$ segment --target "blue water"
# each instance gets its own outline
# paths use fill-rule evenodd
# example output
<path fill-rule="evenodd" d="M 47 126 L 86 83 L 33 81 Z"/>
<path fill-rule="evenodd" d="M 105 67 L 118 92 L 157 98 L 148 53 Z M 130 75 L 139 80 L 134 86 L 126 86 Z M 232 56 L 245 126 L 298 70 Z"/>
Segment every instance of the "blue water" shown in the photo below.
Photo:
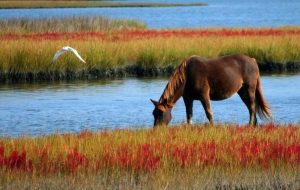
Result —
<path fill-rule="evenodd" d="M 126 79 L 124 80 L 87 81 L 64 83 L 28 84 L 0 84 L 0 136 L 38 135 L 59 132 L 77 132 L 85 129 L 94 130 L 106 128 L 151 127 L 153 122 L 152 113 L 153 106 L 149 99 L 159 99 L 168 79 Z M 114 18 L 122 18 L 137 19 L 146 23 L 149 28 L 169 28 L 222 27 L 270 27 L 292 25 L 300 25 L 300 0 L 283 1 L 277 0 L 252 1 L 240 0 L 202 0 L 209 6 L 197 7 L 140 8 L 77 8 L 55 9 L 0 9 L 0 19 L 17 18 L 40 18 L 82 16 L 108 16 Z M 275 76 L 263 76 L 262 81 L 265 98 L 269 101 L 273 112 L 275 122 L 282 123 L 300 123 L 300 75 L 279 75 Z M 226 123 L 231 122 L 243 124 L 248 123 L 248 111 L 239 97 L 236 95 L 226 101 L 212 102 L 212 107 L 216 122 Z M 185 121 L 185 109 L 181 98 L 174 108 L 172 124 L 180 123 Z M 207 122 L 202 106 L 198 101 L 194 103 L 194 122 L 199 123 Z M 194 3 L 199 1 L 193 0 L 185 1 L 181 0 L 149 0 L 144 2 Z M 127 0 L 133 2 L 135 0 Z"/>
<path fill-rule="evenodd" d="M 167 82 L 167 78 L 161 79 L 132 79 L 100 81 L 85 81 L 66 83 L 21 84 L 7 85 L 4 84 L 0 85 L 0 136 L 38 135 L 43 134 L 49 134 L 57 132 L 77 132 L 85 129 L 92 130 L 100 130 L 106 128 L 121 128 L 152 127 L 153 121 L 152 111 L 154 107 L 149 98 L 158 100 Z M 274 117 L 274 121 L 278 123 L 300 123 L 300 75 L 273 75 L 273 76 L 262 76 L 263 93 L 266 99 L 270 104 Z M 237 94 L 232 97 L 223 101 L 217 101 L 211 102 L 214 115 L 215 121 L 221 123 L 232 123 L 247 124 L 249 117 L 247 108 Z M 185 122 L 185 109 L 182 98 L 174 106 L 172 124 L 176 124 Z M 203 123 L 207 122 L 203 109 L 199 101 L 194 101 L 194 123 Z M 258 120 L 261 123 L 265 121 Z"/>
<path fill-rule="evenodd" d="M 120 18 L 137 19 L 146 23 L 149 28 L 177 28 L 216 27 L 272 27 L 292 25 L 300 25 L 300 0 L 294 0 L 285 1 L 281 0 L 253 0 L 249 1 L 245 0 L 204 0 L 199 2 L 207 3 L 209 6 L 193 7 L 194 6 L 186 7 L 148 8 L 74 8 L 52 9 L 0 9 L 0 19 L 15 18 L 41 18 L 58 17 L 81 16 L 107 16 L 113 18 Z M 156 2 L 179 3 L 194 3 L 200 1 L 192 0 L 185 1 L 181 0 L 144 0 L 143 2 Z M 124 0 L 127 2 L 141 2 L 137 0 Z"/>

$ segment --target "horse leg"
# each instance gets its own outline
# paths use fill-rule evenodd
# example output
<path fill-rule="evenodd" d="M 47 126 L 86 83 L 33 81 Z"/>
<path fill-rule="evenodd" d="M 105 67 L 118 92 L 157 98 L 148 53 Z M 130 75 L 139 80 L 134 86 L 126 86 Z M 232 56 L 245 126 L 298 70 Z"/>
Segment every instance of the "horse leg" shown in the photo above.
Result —
<path fill-rule="evenodd" d="M 255 90 L 252 89 L 254 88 L 243 86 L 238 92 L 238 93 L 240 97 L 247 107 L 249 112 L 250 117 L 249 122 L 250 125 L 257 125 L 256 111 L 255 96 Z"/>
<path fill-rule="evenodd" d="M 213 115 L 211 109 L 210 103 L 210 99 L 208 95 L 206 96 L 201 99 L 200 100 L 205 111 L 207 119 L 208 119 L 211 125 L 213 125 Z"/>
<path fill-rule="evenodd" d="M 184 99 L 183 97 L 186 109 L 186 113 L 187 121 L 188 124 L 192 124 L 193 108 L 193 100 L 189 98 L 184 97 Z"/>

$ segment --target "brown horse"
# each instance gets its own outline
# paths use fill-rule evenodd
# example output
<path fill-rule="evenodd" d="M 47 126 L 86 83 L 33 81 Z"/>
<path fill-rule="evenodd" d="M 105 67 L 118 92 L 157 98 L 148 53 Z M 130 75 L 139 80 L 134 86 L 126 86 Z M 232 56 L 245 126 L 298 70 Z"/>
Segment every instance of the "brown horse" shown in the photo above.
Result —
<path fill-rule="evenodd" d="M 268 104 L 264 99 L 262 92 L 262 88 L 259 73 L 259 69 L 256 60 L 245 55 L 240 54 L 236 54 L 213 59 L 205 59 L 198 56 L 193 56 L 189 57 L 182 62 L 170 78 L 158 102 L 151 99 L 151 100 L 155 106 L 153 113 L 154 119 L 154 126 L 162 124 L 168 124 L 171 119 L 171 110 L 178 99 L 182 96 L 185 104 L 186 110 L 187 121 L 190 125 L 192 122 L 193 108 L 193 100 L 200 100 L 204 108 L 207 117 L 210 123 L 213 124 L 213 116 L 210 104 L 210 100 L 223 100 L 228 98 L 237 92 L 240 97 L 247 107 L 250 115 L 249 125 L 256 125 L 257 123 L 256 113 L 258 113 L 261 118 L 271 118 L 271 113 Z"/>

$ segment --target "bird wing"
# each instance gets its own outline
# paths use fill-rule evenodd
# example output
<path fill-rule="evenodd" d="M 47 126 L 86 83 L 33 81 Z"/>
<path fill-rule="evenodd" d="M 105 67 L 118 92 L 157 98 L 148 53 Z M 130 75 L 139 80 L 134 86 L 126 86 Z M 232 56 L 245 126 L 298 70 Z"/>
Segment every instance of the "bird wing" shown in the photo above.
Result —
<path fill-rule="evenodd" d="M 72 49 L 74 48 L 69 47 L 70 50 L 68 51 L 70 51 L 76 55 L 82 62 L 86 63 L 82 58 L 77 51 L 78 50 Z"/>
<path fill-rule="evenodd" d="M 52 60 L 52 63 L 54 63 L 58 58 L 59 57 L 63 54 L 69 51 L 71 52 L 78 58 L 83 62 L 86 63 L 75 49 L 67 46 L 65 47 L 64 47 L 60 50 L 57 51 Z"/>
<path fill-rule="evenodd" d="M 51 63 L 53 63 L 51 64 L 55 63 L 58 58 L 59 57 L 63 54 L 67 52 L 62 49 L 60 50 L 58 50 L 55 54 L 53 58 Z"/>

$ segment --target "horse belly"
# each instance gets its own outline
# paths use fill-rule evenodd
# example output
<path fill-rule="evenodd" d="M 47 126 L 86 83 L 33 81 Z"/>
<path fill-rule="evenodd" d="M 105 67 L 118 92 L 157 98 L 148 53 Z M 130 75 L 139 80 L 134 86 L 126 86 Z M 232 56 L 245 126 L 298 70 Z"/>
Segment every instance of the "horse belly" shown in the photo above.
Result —
<path fill-rule="evenodd" d="M 239 91 L 243 84 L 243 82 L 241 79 L 237 80 L 236 79 L 234 80 L 227 79 L 227 80 L 220 81 L 211 86 L 210 87 L 210 99 L 218 101 L 218 100 L 222 100 L 226 99 L 230 97 Z"/>
<path fill-rule="evenodd" d="M 214 93 L 210 94 L 210 99 L 214 101 L 218 101 L 227 99 L 229 98 L 237 92 L 233 92 L 231 93 L 227 92 L 225 93 Z"/>

